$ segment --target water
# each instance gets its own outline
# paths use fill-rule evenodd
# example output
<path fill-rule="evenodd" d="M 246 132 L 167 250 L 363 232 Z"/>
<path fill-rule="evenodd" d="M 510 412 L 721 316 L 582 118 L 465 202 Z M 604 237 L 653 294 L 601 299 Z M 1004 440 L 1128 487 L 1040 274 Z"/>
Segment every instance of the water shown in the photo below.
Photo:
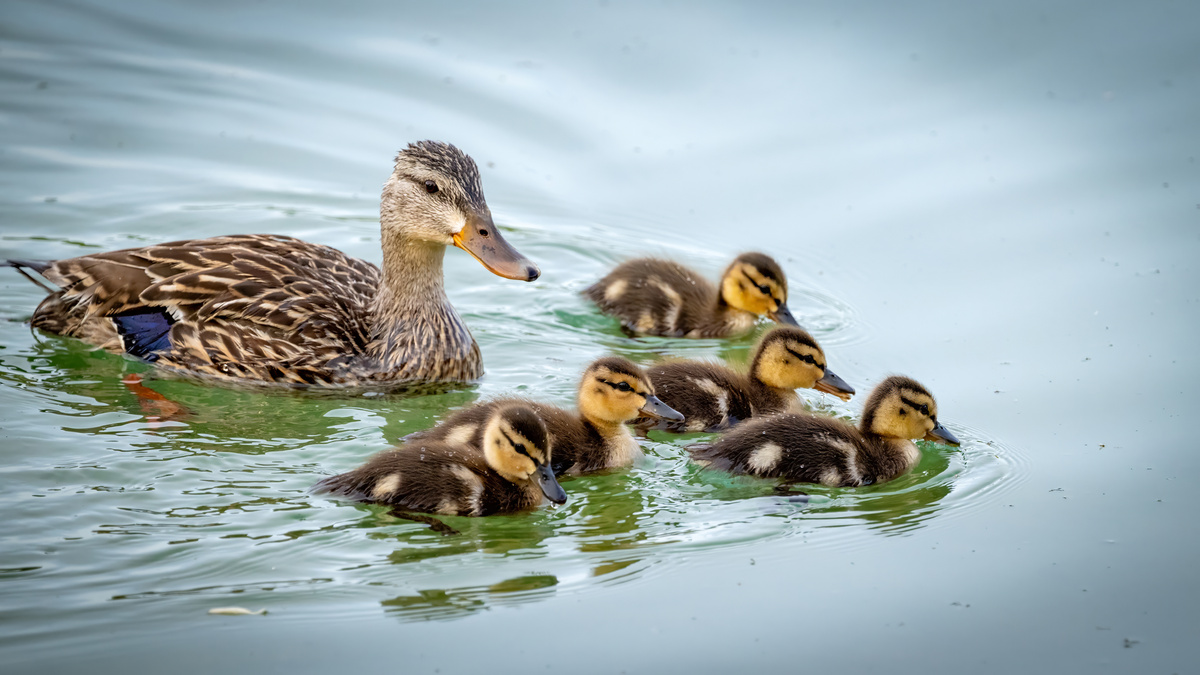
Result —
<path fill-rule="evenodd" d="M 0 654 L 8 672 L 345 668 L 345 662 L 417 673 L 562 668 L 584 672 L 731 671 L 810 667 L 893 672 L 1186 672 L 1194 659 L 1198 497 L 1187 483 L 1200 467 L 1185 422 L 1199 398 L 1195 348 L 1200 243 L 1198 10 L 1184 3 L 849 6 L 597 3 L 567 7 L 364 3 L 341 5 L 8 2 L 0 12 L 0 257 L 52 258 L 177 238 L 243 232 L 286 232 L 378 261 L 377 197 L 396 149 L 422 137 L 453 141 L 479 161 L 489 204 L 506 237 L 544 271 L 534 285 L 499 280 L 457 250 L 446 255 L 448 293 L 481 344 L 488 373 L 480 384 L 419 397 L 261 394 L 156 379 L 149 385 L 192 411 L 184 421 L 154 425 L 120 378 L 146 366 L 63 339 L 31 334 L 24 324 L 42 292 L 12 272 L 0 276 Z M 380 509 L 307 495 L 308 487 L 479 398 L 513 391 L 569 406 L 581 367 L 608 352 L 648 363 L 664 355 L 744 361 L 752 341 L 630 340 L 577 294 L 621 258 L 648 253 L 680 258 L 714 278 L 734 252 L 755 247 L 776 256 L 791 278 L 793 311 L 825 346 L 832 368 L 862 392 L 893 371 L 928 384 L 962 449 L 926 445 L 920 466 L 892 483 L 855 490 L 813 488 L 807 505 L 775 494 L 768 483 L 698 471 L 685 457 L 687 438 L 653 435 L 645 462 L 627 471 L 566 481 L 568 505 L 510 517 L 445 520 L 461 534 L 446 537 Z M 808 400 L 824 413 L 856 419 L 861 405 L 813 394 Z M 210 607 L 268 608 L 266 617 L 209 617 Z"/>

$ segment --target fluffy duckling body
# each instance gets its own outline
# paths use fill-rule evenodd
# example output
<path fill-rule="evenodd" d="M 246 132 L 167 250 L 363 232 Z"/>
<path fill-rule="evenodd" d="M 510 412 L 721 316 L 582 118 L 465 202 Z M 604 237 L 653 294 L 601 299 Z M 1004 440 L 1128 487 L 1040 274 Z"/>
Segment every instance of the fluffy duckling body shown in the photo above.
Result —
<path fill-rule="evenodd" d="M 621 264 L 583 293 L 605 313 L 617 317 L 625 329 L 636 334 L 697 338 L 715 338 L 735 336 L 749 332 L 762 314 L 781 324 L 798 325 L 787 306 L 787 279 L 778 264 L 767 255 L 752 252 L 739 255 L 723 273 L 719 289 L 692 270 L 672 261 L 650 258 L 634 259 Z"/>
<path fill-rule="evenodd" d="M 750 418 L 796 409 L 803 410 L 803 404 L 795 392 L 797 388 L 813 388 L 848 401 L 855 391 L 827 367 L 824 352 L 814 338 L 802 328 L 782 326 L 766 332 L 754 348 L 748 373 L 741 373 L 723 365 L 698 361 L 678 361 L 659 364 L 646 368 L 659 399 L 683 415 L 684 421 L 639 419 L 634 424 L 641 430 L 657 429 L 678 432 L 722 431 Z"/>
<path fill-rule="evenodd" d="M 545 498 L 560 505 L 567 499 L 550 466 L 552 449 L 545 425 L 534 411 L 520 405 L 507 405 L 491 410 L 482 432 L 483 449 L 446 441 L 415 442 L 380 453 L 356 470 L 320 480 L 313 490 L 368 502 L 393 505 L 406 510 L 447 515 L 480 516 L 529 510 L 542 504 Z"/>
<path fill-rule="evenodd" d="M 809 482 L 832 486 L 854 487 L 887 481 L 912 469 L 919 462 L 920 452 L 911 439 L 925 439 L 956 446 L 960 443 L 937 419 L 937 404 L 929 391 L 913 379 L 893 375 L 876 387 L 865 404 L 862 419 L 858 428 L 834 419 L 809 415 L 782 414 L 751 420 L 711 443 L 692 446 L 689 450 L 696 461 L 710 468 L 770 478 L 782 478 L 789 482 Z"/>
<path fill-rule="evenodd" d="M 556 475 L 576 475 L 630 465 L 644 454 L 625 424 L 643 414 L 670 419 L 682 419 L 681 415 L 656 398 L 653 385 L 640 367 L 624 358 L 607 356 L 594 362 L 584 371 L 578 391 L 578 414 L 553 405 L 518 399 L 500 399 L 469 407 L 455 413 L 433 429 L 409 436 L 407 440 L 438 441 L 469 444 L 478 447 L 483 442 L 484 422 L 495 409 L 517 404 L 530 407 L 545 422 L 554 451 L 552 465 Z"/>
<path fill-rule="evenodd" d="M 478 169 L 471 158 L 452 145 L 424 140 L 400 151 L 381 198 L 382 268 L 332 248 L 278 235 L 236 235 L 173 242 L 54 261 L 13 260 L 6 263 L 51 292 L 35 310 L 31 325 L 46 331 L 74 337 L 115 352 L 125 352 L 155 363 L 160 369 L 224 381 L 330 388 L 394 383 L 474 380 L 483 373 L 479 347 L 444 292 L 443 258 L 446 245 L 465 249 L 495 275 L 532 282 L 540 271 L 502 239 L 484 199 Z M 50 289 L 24 271 L 33 269 L 58 287 Z"/>

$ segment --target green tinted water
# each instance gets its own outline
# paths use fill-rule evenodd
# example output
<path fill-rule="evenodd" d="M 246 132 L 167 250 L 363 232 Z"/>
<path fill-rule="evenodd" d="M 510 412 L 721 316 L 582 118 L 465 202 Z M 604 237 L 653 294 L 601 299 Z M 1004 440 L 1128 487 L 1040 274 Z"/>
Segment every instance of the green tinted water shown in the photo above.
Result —
<path fill-rule="evenodd" d="M 534 285 L 500 280 L 456 250 L 446 254 L 447 290 L 482 347 L 488 374 L 478 385 L 409 397 L 264 394 L 152 379 L 150 386 L 191 411 L 181 422 L 155 423 L 120 378 L 147 366 L 26 328 L 42 292 L 14 273 L 0 275 L 0 657 L 17 671 L 319 669 L 360 665 L 412 673 L 559 668 L 591 672 L 829 667 L 898 671 L 1099 670 L 1185 673 L 1196 631 L 1194 454 L 1184 421 L 1199 392 L 1194 382 L 1200 195 L 1196 11 L 1160 4 L 1137 9 L 1006 4 L 949 13 L 937 5 L 851 10 L 830 6 L 408 6 L 369 2 L 342 9 L 263 5 L 210 8 L 153 3 L 9 3 L 0 13 L 1 257 L 50 258 L 171 239 L 239 232 L 286 232 L 378 261 L 377 195 L 397 148 L 422 137 L 452 141 L 476 157 L 496 223 L 544 272 Z M 734 253 L 754 247 L 775 255 L 790 276 L 792 310 L 823 344 L 833 368 L 861 392 L 851 403 L 805 394 L 818 411 L 855 420 L 869 386 L 896 371 L 928 384 L 961 449 L 925 444 L 919 467 L 891 483 L 853 490 L 812 487 L 808 504 L 774 493 L 772 484 L 697 470 L 682 448 L 701 436 L 651 435 L 645 461 L 630 470 L 564 481 L 568 504 L 518 516 L 444 520 L 460 534 L 448 537 L 375 508 L 308 495 L 308 488 L 479 398 L 513 392 L 570 406 L 580 370 L 594 357 L 615 352 L 646 364 L 666 355 L 744 361 L 753 341 L 630 340 L 577 294 L 621 258 L 648 253 L 678 258 L 714 277 Z M 265 617 L 208 616 L 222 605 L 269 610 Z"/>

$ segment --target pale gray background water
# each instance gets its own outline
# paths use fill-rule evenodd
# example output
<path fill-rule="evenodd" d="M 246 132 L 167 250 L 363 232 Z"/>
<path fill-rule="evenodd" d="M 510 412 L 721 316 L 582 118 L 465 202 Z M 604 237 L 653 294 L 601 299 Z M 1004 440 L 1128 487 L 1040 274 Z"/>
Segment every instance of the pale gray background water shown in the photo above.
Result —
<path fill-rule="evenodd" d="M 459 251 L 447 253 L 448 290 L 482 345 L 489 374 L 477 387 L 424 398 L 297 398 L 152 382 L 196 414 L 185 422 L 154 429 L 119 379 L 146 367 L 63 339 L 35 336 L 23 325 L 42 293 L 10 270 L 0 273 L 0 652 L 6 672 L 252 671 L 539 672 L 733 672 L 838 668 L 850 672 L 1193 672 L 1197 650 L 1197 457 L 1188 422 L 1199 398 L 1196 337 L 1200 241 L 1200 6 L 1187 2 L 658 4 L 271 3 L 8 2 L 0 8 L 0 257 L 57 257 L 177 238 L 238 232 L 286 232 L 378 261 L 377 196 L 396 150 L 423 137 L 453 141 L 480 161 L 489 206 L 513 243 L 542 266 L 543 278 L 530 286 L 495 278 Z M 646 462 L 625 473 L 567 481 L 568 506 L 510 518 L 453 521 L 464 534 L 447 539 L 369 508 L 308 496 L 305 489 L 477 397 L 515 390 L 568 405 L 581 366 L 609 351 L 649 362 L 663 354 L 742 358 L 751 341 L 630 341 L 576 295 L 615 261 L 645 252 L 679 257 L 714 277 L 734 252 L 754 248 L 776 255 L 792 279 L 794 311 L 824 344 L 834 369 L 863 392 L 891 371 L 915 375 L 936 393 L 944 421 L 966 441 L 959 451 L 930 445 L 913 475 L 864 490 L 815 490 L 812 506 L 782 502 L 765 485 L 700 473 L 684 459 L 683 440 L 655 436 Z M 227 604 L 269 609 L 267 617 L 209 617 L 206 610 Z M 809 396 L 819 410 L 855 418 L 862 404 Z"/>

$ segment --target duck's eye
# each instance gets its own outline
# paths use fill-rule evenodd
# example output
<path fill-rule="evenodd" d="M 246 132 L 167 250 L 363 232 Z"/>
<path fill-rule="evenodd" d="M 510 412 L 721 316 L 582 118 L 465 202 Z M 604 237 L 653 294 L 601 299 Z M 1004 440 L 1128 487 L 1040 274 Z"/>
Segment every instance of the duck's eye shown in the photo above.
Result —
<path fill-rule="evenodd" d="M 632 391 L 632 387 L 626 382 L 623 381 L 616 384 L 616 389 L 623 392 L 628 392 Z"/>
<path fill-rule="evenodd" d="M 926 404 L 922 404 L 919 409 L 922 414 L 926 416 L 930 415 L 929 414 L 929 410 L 927 405 Z"/>
<path fill-rule="evenodd" d="M 815 360 L 811 355 L 807 354 L 803 356 L 803 360 L 807 363 L 811 365 L 816 365 Z"/>
<path fill-rule="evenodd" d="M 767 285 L 763 284 L 758 284 L 757 287 L 762 294 L 770 296 L 770 289 Z"/>
<path fill-rule="evenodd" d="M 435 181 L 431 180 L 425 181 L 425 186 L 427 193 L 432 194 L 439 192 L 439 188 Z"/>

